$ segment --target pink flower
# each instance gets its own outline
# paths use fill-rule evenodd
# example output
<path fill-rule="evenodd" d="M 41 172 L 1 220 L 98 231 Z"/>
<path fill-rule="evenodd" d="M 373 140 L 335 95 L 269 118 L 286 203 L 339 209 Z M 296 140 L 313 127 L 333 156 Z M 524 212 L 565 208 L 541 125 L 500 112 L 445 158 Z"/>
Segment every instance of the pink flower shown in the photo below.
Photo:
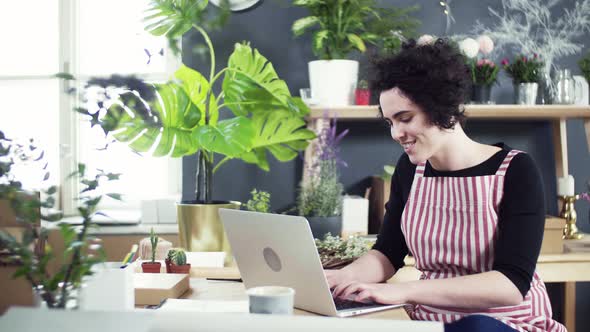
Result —
<path fill-rule="evenodd" d="M 538 56 L 537 53 L 534 53 L 533 57 L 534 57 L 536 60 Z"/>
<path fill-rule="evenodd" d="M 589 194 L 586 192 L 585 192 L 581 194 L 580 197 L 580 198 L 585 200 L 589 202 L 590 202 L 590 194 Z"/>
<path fill-rule="evenodd" d="M 526 56 L 522 56 L 522 61 L 526 63 L 527 61 L 527 57 Z"/>
<path fill-rule="evenodd" d="M 477 38 L 477 42 L 479 43 L 479 50 L 482 54 L 486 55 L 492 52 L 493 48 L 494 48 L 494 44 L 492 40 L 489 36 L 485 35 L 482 35 Z"/>
<path fill-rule="evenodd" d="M 491 67 L 495 67 L 495 63 L 489 59 L 485 58 L 487 59 L 482 60 L 485 62 L 483 63 Z"/>
<path fill-rule="evenodd" d="M 505 66 L 509 65 L 509 61 L 508 58 L 504 58 L 501 62 L 502 65 Z"/>
<path fill-rule="evenodd" d="M 481 59 L 477 61 L 476 65 L 479 66 L 483 66 L 485 63 L 486 62 L 482 59 Z"/>

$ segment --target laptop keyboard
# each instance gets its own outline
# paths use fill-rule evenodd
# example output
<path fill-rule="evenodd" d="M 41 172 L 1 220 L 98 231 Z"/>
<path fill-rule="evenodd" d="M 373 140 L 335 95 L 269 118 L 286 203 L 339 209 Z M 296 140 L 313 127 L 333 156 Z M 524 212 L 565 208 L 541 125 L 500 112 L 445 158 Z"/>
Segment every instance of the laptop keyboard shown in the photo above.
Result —
<path fill-rule="evenodd" d="M 337 310 L 343 310 L 361 308 L 374 307 L 381 306 L 380 304 L 376 303 L 371 303 L 359 302 L 345 299 L 341 298 L 334 298 L 334 302 Z"/>

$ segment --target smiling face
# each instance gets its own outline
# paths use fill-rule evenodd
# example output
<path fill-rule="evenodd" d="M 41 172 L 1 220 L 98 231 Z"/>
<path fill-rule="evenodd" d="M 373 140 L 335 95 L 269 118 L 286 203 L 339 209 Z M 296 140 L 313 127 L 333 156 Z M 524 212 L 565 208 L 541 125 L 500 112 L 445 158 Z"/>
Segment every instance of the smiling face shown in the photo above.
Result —
<path fill-rule="evenodd" d="M 426 113 L 417 105 L 408 98 L 398 88 L 395 88 L 381 92 L 379 101 L 385 121 L 390 125 L 391 135 L 393 139 L 401 144 L 413 164 L 417 164 L 425 161 L 431 158 L 441 151 L 448 135 L 448 131 L 441 129 L 431 123 Z"/>

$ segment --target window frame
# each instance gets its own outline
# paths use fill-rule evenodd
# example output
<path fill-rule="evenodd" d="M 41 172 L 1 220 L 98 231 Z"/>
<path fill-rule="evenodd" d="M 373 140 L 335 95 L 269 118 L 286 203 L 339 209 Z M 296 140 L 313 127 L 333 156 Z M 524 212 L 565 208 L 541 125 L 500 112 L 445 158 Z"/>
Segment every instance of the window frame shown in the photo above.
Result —
<path fill-rule="evenodd" d="M 80 159 L 80 147 L 79 143 L 80 131 L 79 124 L 84 121 L 79 113 L 72 111 L 78 104 L 79 100 L 66 93 L 71 87 L 80 87 L 81 83 L 88 80 L 90 76 L 80 74 L 79 65 L 79 8 L 77 0 L 60 0 L 58 5 L 59 43 L 59 71 L 72 74 L 77 78 L 78 82 L 62 80 L 61 87 L 62 92 L 59 96 L 59 140 L 60 144 L 59 149 L 60 158 L 59 173 L 59 192 L 58 203 L 65 216 L 78 215 L 75 200 L 80 188 L 78 182 L 68 180 L 69 175 L 77 170 L 77 165 Z M 169 171 L 168 184 L 168 193 L 163 193 L 163 197 L 172 195 L 180 197 L 182 189 L 182 158 L 161 157 L 167 158 Z M 175 56 L 167 45 L 164 49 L 166 68 L 164 73 L 138 74 L 136 76 L 149 81 L 167 81 L 181 64 L 180 57 Z M 140 206 L 129 206 L 123 210 L 139 210 Z M 113 73 L 104 73 L 108 75 Z"/>

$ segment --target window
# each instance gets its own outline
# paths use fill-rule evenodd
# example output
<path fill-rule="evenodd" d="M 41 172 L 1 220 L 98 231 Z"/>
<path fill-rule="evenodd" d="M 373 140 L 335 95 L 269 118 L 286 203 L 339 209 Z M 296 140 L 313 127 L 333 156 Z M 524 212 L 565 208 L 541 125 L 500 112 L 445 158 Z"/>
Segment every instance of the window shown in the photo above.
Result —
<path fill-rule="evenodd" d="M 4 33 L 0 36 L 0 42 L 3 47 L 0 57 L 0 97 L 3 101 L 3 107 L 0 113 L 0 127 L 9 137 L 32 138 L 46 151 L 46 158 L 50 166 L 52 184 L 59 184 L 61 189 L 61 207 L 67 215 L 76 212 L 74 199 L 78 191 L 77 185 L 66 177 L 75 170 L 78 162 L 86 163 L 88 169 L 102 168 L 106 171 L 122 174 L 120 181 L 111 182 L 102 189 L 108 192 L 117 192 L 124 195 L 125 201 L 121 203 L 106 199 L 100 206 L 104 209 L 138 209 L 141 200 L 180 194 L 181 160 L 177 159 L 140 156 L 121 143 L 110 144 L 108 150 L 102 152 L 96 148 L 104 147 L 107 141 L 99 128 L 90 128 L 87 119 L 80 118 L 73 110 L 76 100 L 63 92 L 68 88 L 67 83 L 54 79 L 53 75 L 58 72 L 69 72 L 79 79 L 79 85 L 90 77 L 116 74 L 133 74 L 153 82 L 163 82 L 171 77 L 179 62 L 168 50 L 165 38 L 151 36 L 143 30 L 142 18 L 149 0 L 104 0 L 98 1 L 46 0 L 35 3 L 36 9 L 31 11 L 27 2 L 9 2 L 0 12 L 0 28 L 4 31 L 11 31 L 18 27 L 18 34 Z M 14 13 L 26 13 L 29 24 L 23 23 L 22 16 Z M 30 182 L 27 187 L 38 187 L 39 183 Z"/>

